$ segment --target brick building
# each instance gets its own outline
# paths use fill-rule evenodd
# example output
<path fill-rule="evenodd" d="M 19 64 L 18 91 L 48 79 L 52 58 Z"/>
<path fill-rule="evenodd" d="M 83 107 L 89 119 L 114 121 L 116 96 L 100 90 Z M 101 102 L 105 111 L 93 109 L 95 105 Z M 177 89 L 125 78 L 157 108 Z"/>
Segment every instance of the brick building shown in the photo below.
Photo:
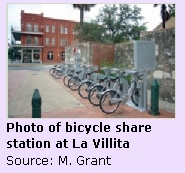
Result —
<path fill-rule="evenodd" d="M 65 59 L 65 46 L 71 45 L 76 43 L 75 38 L 74 28 L 77 22 L 67 20 L 57 19 L 53 19 L 48 17 L 44 17 L 44 13 L 38 14 L 25 13 L 22 9 L 21 12 L 21 28 L 19 29 L 12 27 L 11 31 L 12 35 L 11 44 L 12 42 L 12 47 L 18 47 L 21 53 L 21 62 L 25 62 L 36 63 L 40 62 L 48 64 L 59 63 Z M 16 43 L 19 42 L 19 44 Z"/>

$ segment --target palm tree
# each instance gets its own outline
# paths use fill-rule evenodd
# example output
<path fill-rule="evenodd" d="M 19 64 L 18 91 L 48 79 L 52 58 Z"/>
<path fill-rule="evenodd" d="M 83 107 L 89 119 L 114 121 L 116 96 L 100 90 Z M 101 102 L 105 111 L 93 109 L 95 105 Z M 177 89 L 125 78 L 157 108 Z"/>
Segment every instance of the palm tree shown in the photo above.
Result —
<path fill-rule="evenodd" d="M 165 4 L 162 4 L 161 6 L 161 10 L 162 24 L 164 29 L 165 27 L 165 23 L 171 16 L 175 16 L 175 4 L 170 5 L 172 4 L 168 4 L 169 11 L 166 10 L 166 8 L 167 8 Z M 155 4 L 152 6 L 156 7 L 160 4 Z"/>
<path fill-rule="evenodd" d="M 90 11 L 90 8 L 95 6 L 95 4 L 73 4 L 73 8 L 78 8 L 80 11 L 80 34 L 79 41 L 81 44 L 82 40 L 83 26 L 84 11 Z"/>

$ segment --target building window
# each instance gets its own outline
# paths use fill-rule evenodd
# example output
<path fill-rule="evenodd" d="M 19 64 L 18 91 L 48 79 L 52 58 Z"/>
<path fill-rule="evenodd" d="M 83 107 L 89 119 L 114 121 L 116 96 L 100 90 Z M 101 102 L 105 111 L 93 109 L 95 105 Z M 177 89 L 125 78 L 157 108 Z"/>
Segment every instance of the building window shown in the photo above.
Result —
<path fill-rule="evenodd" d="M 38 45 L 38 37 L 34 37 L 34 45 Z"/>
<path fill-rule="evenodd" d="M 56 26 L 52 25 L 52 33 L 55 33 L 55 27 Z"/>
<path fill-rule="evenodd" d="M 40 50 L 35 49 L 34 51 L 33 49 L 33 57 L 35 60 L 39 60 L 40 58 Z"/>
<path fill-rule="evenodd" d="M 34 27 L 34 32 L 38 32 L 38 25 L 35 24 Z"/>
<path fill-rule="evenodd" d="M 65 60 L 65 51 L 61 52 L 61 59 L 64 60 Z"/>
<path fill-rule="evenodd" d="M 66 38 L 61 38 L 61 39 L 60 43 L 61 41 L 60 45 L 63 46 L 67 46 L 68 42 Z"/>
<path fill-rule="evenodd" d="M 32 32 L 32 27 L 31 23 L 27 23 L 26 27 L 26 31 L 31 32 Z"/>
<path fill-rule="evenodd" d="M 49 25 L 46 25 L 46 32 L 49 32 Z"/>
<path fill-rule="evenodd" d="M 49 39 L 50 38 L 46 37 L 46 45 L 49 45 Z"/>
<path fill-rule="evenodd" d="M 49 60 L 53 60 L 53 52 L 51 51 L 50 50 L 47 54 L 47 59 Z"/>
<path fill-rule="evenodd" d="M 68 34 L 68 28 L 65 28 L 65 34 Z"/>
<path fill-rule="evenodd" d="M 68 28 L 64 27 L 61 27 L 61 34 L 68 34 Z"/>
<path fill-rule="evenodd" d="M 40 54 L 34 54 L 34 59 L 37 60 L 40 58 Z"/>
<path fill-rule="evenodd" d="M 27 45 L 31 45 L 32 41 L 31 39 L 32 39 L 30 35 L 28 35 L 27 38 Z"/>
<path fill-rule="evenodd" d="M 52 46 L 56 45 L 55 44 L 55 38 L 52 38 Z"/>

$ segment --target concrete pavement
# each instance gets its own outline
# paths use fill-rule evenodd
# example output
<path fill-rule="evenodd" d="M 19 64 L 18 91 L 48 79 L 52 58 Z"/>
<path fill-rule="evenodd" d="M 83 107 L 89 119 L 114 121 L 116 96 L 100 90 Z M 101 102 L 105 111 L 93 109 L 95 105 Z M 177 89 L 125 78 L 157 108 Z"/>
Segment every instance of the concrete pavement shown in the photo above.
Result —
<path fill-rule="evenodd" d="M 42 111 L 44 112 L 48 112 L 60 110 L 71 109 L 77 107 L 84 107 L 84 105 L 82 104 L 73 96 L 64 89 L 59 86 L 57 82 L 53 82 L 52 78 L 47 75 L 46 73 L 42 72 L 35 71 L 35 72 L 24 71 L 20 70 L 22 71 L 13 71 L 9 72 L 9 77 L 8 81 L 9 85 L 9 94 L 8 113 L 8 117 L 12 117 L 16 115 L 26 115 L 31 114 L 32 110 L 31 103 L 32 96 L 34 92 L 35 89 L 38 89 L 42 99 Z"/>
<path fill-rule="evenodd" d="M 95 107 L 89 103 L 88 99 L 84 99 L 79 96 L 77 91 L 72 91 L 64 85 L 62 79 L 54 79 L 48 72 L 49 68 L 44 71 L 15 70 L 9 70 L 8 73 L 8 117 L 13 118 L 31 118 L 31 114 L 32 110 L 31 103 L 32 96 L 35 89 L 39 90 L 42 100 L 42 118 L 175 118 L 175 105 L 162 101 L 159 102 L 160 111 L 161 115 L 157 116 L 150 115 L 147 111 L 141 112 L 133 108 L 126 105 L 120 105 L 118 109 L 115 113 L 107 115 L 102 112 L 99 107 Z M 148 98 L 148 102 L 150 101 Z M 147 95 L 150 96 L 150 94 Z"/>

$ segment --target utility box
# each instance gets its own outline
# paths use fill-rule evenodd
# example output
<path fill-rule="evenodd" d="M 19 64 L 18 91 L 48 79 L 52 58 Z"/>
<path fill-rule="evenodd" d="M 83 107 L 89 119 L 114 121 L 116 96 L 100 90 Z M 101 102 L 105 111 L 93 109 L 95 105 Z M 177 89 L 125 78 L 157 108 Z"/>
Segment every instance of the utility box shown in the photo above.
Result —
<path fill-rule="evenodd" d="M 141 71 L 148 71 L 155 70 L 156 68 L 156 63 L 157 65 L 155 54 L 155 43 L 153 41 L 149 41 L 141 40 L 139 41 L 134 41 L 134 70 Z"/>

